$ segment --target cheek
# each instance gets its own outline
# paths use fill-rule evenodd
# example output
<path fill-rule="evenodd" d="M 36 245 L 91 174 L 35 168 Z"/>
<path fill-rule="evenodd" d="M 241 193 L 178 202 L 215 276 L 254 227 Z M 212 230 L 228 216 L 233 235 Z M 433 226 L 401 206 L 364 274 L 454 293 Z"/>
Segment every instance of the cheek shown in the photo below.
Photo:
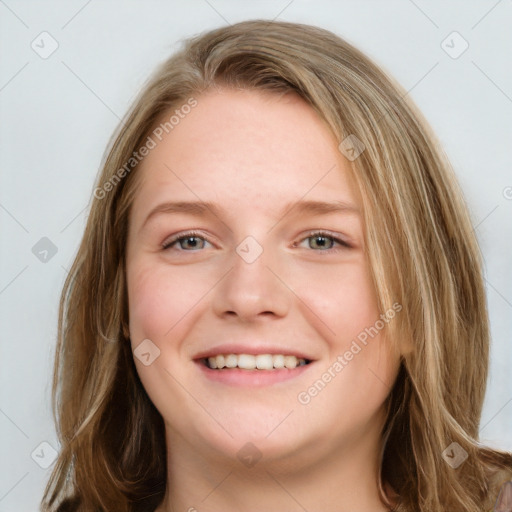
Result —
<path fill-rule="evenodd" d="M 169 315 L 167 299 L 163 293 L 163 289 L 160 282 L 155 278 L 155 274 L 142 266 L 139 266 L 135 263 L 128 268 L 128 286 L 129 318 L 130 332 L 133 343 L 144 338 L 154 339 L 157 338 L 165 327 L 167 314 Z"/>
<path fill-rule="evenodd" d="M 172 273 L 168 267 L 148 258 L 140 258 L 134 257 L 127 265 L 127 273 L 129 312 L 129 325 L 132 350 L 136 350 L 137 346 L 144 340 L 149 339 L 160 351 L 159 356 L 147 367 L 135 357 L 135 361 L 139 375 L 144 387 L 154 404 L 164 417 L 173 417 L 168 410 L 169 394 L 173 397 L 173 404 L 179 409 L 183 404 L 183 398 L 176 383 L 169 375 L 166 369 L 171 367 L 170 360 L 175 359 L 180 348 L 180 344 L 171 342 L 176 338 L 184 324 L 183 320 L 197 301 L 190 287 L 193 281 L 187 280 L 177 272 Z M 183 288 L 188 281 L 188 289 Z"/>
<path fill-rule="evenodd" d="M 154 262 L 150 264 L 134 260 L 127 269 L 128 279 L 129 315 L 130 331 L 133 338 L 140 339 L 148 338 L 158 342 L 171 335 L 171 333 L 194 307 L 199 307 L 201 297 L 205 292 L 198 276 L 191 276 L 186 272 L 170 268 Z"/>
<path fill-rule="evenodd" d="M 372 281 L 366 266 L 360 261 L 355 261 L 339 269 L 319 269 L 318 274 L 307 279 L 310 285 L 304 288 L 304 296 L 308 297 L 307 301 L 329 329 L 331 345 L 335 350 L 340 350 L 353 338 L 366 328 L 374 324 L 379 317 L 376 295 Z"/>
<path fill-rule="evenodd" d="M 325 287 L 321 287 L 316 284 L 308 290 L 309 300 L 321 320 L 328 328 L 329 333 L 323 328 L 328 344 L 328 366 L 320 371 L 330 371 L 323 380 L 322 374 L 316 375 L 321 381 L 317 387 L 321 390 L 326 382 L 329 389 L 317 403 L 327 408 L 330 403 L 344 403 L 350 410 L 365 404 L 370 410 L 381 403 L 390 390 L 397 368 L 398 358 L 390 352 L 389 340 L 385 338 L 386 324 L 381 318 L 378 303 L 372 280 L 366 266 L 361 263 L 353 263 L 338 274 L 331 272 L 328 281 L 324 279 Z"/>

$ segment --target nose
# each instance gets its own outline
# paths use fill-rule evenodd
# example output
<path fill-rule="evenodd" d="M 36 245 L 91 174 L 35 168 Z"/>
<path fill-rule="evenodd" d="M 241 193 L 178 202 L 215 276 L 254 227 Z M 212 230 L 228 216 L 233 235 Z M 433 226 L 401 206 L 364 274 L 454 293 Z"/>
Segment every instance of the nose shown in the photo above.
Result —
<path fill-rule="evenodd" d="M 260 318 L 269 316 L 282 317 L 287 314 L 293 294 L 286 284 L 286 278 L 280 275 L 280 267 L 276 257 L 271 257 L 271 250 L 264 250 L 257 259 L 251 262 L 235 251 L 230 260 L 231 268 L 214 290 L 213 309 L 218 316 L 237 318 L 244 321 L 254 321 Z"/>

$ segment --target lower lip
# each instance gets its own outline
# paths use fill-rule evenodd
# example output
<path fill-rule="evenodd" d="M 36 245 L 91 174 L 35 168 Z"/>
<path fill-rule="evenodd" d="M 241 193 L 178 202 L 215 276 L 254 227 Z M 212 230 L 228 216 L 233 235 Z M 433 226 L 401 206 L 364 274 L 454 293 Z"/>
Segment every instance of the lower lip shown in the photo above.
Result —
<path fill-rule="evenodd" d="M 299 366 L 293 369 L 255 370 L 248 370 L 236 368 L 234 369 L 212 369 L 204 365 L 202 362 L 196 361 L 196 363 L 205 376 L 210 380 L 233 386 L 242 386 L 259 387 L 266 386 L 289 380 L 299 376 L 303 373 L 310 367 L 312 363 L 305 365 Z"/>

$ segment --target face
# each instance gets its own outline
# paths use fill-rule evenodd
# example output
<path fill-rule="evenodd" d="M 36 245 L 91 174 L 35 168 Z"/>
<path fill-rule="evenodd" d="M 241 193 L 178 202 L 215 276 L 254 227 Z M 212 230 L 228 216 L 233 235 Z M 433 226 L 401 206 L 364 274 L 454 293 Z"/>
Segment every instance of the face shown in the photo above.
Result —
<path fill-rule="evenodd" d="M 131 209 L 127 254 L 130 335 L 136 367 L 147 393 L 165 420 L 167 439 L 177 447 L 194 447 L 198 457 L 232 460 L 235 456 L 263 456 L 265 461 L 313 460 L 368 446 L 375 448 L 384 419 L 383 405 L 398 371 L 398 357 L 391 354 L 384 327 L 397 312 L 379 311 L 365 253 L 361 200 L 352 181 L 349 163 L 338 149 L 338 142 L 312 108 L 294 94 L 281 96 L 253 91 L 214 90 L 197 97 L 197 104 L 142 161 L 136 195 Z"/>

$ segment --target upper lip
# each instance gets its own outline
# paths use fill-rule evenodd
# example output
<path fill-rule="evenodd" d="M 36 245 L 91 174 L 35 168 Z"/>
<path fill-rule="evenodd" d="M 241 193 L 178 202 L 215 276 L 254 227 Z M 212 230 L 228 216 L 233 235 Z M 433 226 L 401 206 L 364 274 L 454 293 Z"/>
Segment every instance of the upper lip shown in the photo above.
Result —
<path fill-rule="evenodd" d="M 193 357 L 198 360 L 219 355 L 238 354 L 248 354 L 252 355 L 269 354 L 274 355 L 278 354 L 295 356 L 300 359 L 313 360 L 311 356 L 297 349 L 293 348 L 280 347 L 275 345 L 271 346 L 259 343 L 255 343 L 251 344 L 224 344 L 215 346 L 200 352 Z"/>

